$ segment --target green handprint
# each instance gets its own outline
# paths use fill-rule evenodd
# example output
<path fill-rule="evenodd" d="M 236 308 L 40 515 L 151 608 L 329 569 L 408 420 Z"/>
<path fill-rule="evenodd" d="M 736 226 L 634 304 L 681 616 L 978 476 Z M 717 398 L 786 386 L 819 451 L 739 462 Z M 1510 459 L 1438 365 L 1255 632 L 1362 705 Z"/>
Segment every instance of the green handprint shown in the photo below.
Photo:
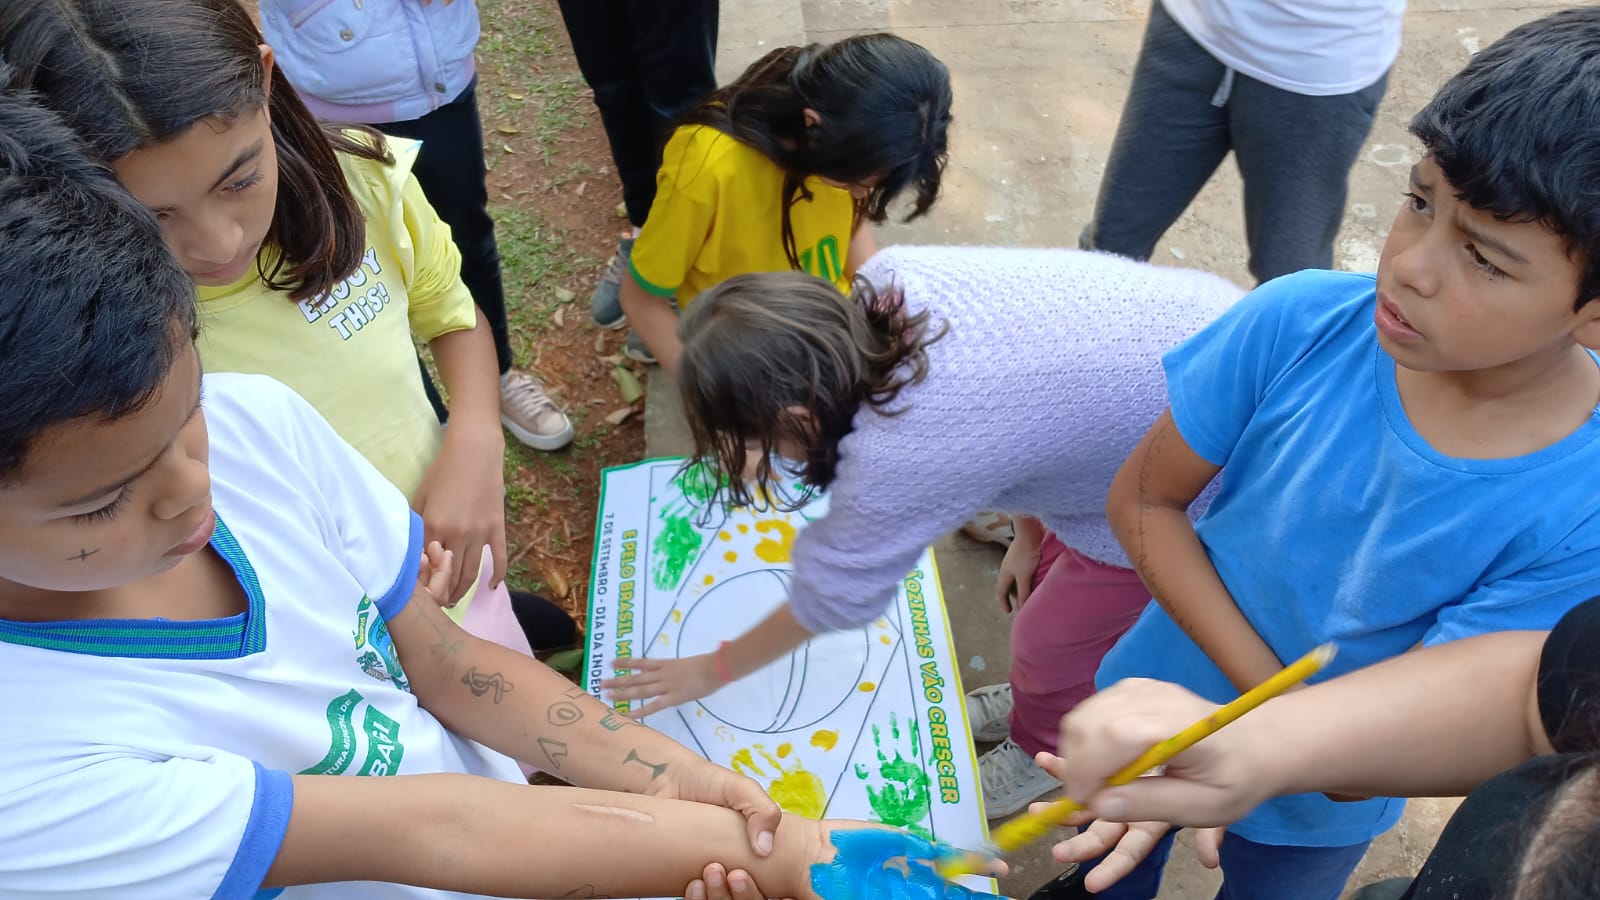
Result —
<path fill-rule="evenodd" d="M 921 762 L 920 725 L 915 717 L 908 719 L 906 732 L 909 740 L 911 759 L 907 759 L 901 751 L 902 730 L 896 716 L 891 712 L 889 726 L 893 744 L 893 758 L 886 757 L 881 742 L 882 734 L 878 725 L 871 726 L 878 764 L 878 784 L 866 784 L 869 803 L 878 821 L 890 826 L 904 829 L 921 837 L 931 839 L 931 832 L 921 824 L 927 817 L 931 806 L 930 777 Z M 872 774 L 865 765 L 857 763 L 854 768 L 856 776 L 866 782 Z"/>

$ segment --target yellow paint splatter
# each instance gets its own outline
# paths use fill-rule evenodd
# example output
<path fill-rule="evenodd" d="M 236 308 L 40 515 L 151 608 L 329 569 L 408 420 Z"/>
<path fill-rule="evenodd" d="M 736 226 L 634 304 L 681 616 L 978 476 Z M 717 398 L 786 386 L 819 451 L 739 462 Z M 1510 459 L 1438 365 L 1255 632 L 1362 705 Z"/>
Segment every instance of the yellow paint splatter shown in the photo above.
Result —
<path fill-rule="evenodd" d="M 816 732 L 811 736 L 810 741 L 811 746 L 820 748 L 825 751 L 831 751 L 838 741 L 838 732 L 833 730 L 828 730 L 824 729 Z"/>
<path fill-rule="evenodd" d="M 798 758 L 787 768 L 759 743 L 750 748 L 740 749 L 731 756 L 730 766 L 734 771 L 764 781 L 771 779 L 766 785 L 767 792 L 785 812 L 814 819 L 821 818 L 827 807 L 827 797 L 820 777 L 804 768 Z M 763 760 L 757 760 L 754 754 L 759 754 Z"/>
<path fill-rule="evenodd" d="M 754 552 L 763 561 L 776 564 L 790 561 L 790 556 L 796 529 L 787 521 L 777 519 L 761 520 L 755 524 L 756 530 L 763 534 L 776 531 L 776 536 L 766 538 L 756 545 Z"/>
<path fill-rule="evenodd" d="M 749 526 L 743 523 L 737 524 L 737 529 L 741 534 L 745 534 L 749 532 Z"/>
<path fill-rule="evenodd" d="M 883 644 L 888 645 L 892 644 L 891 638 L 887 635 L 881 635 L 879 639 Z"/>
<path fill-rule="evenodd" d="M 777 755 L 780 759 L 785 758 L 792 752 L 792 744 L 786 742 L 779 745 L 777 749 Z"/>
<path fill-rule="evenodd" d="M 732 563 L 737 562 L 738 557 L 737 552 L 729 551 L 724 554 L 724 558 L 727 562 Z"/>
<path fill-rule="evenodd" d="M 875 626 L 881 630 L 887 630 L 889 626 L 886 619 L 881 618 L 875 621 Z"/>
<path fill-rule="evenodd" d="M 732 535 L 726 529 L 718 532 L 718 538 L 723 541 L 731 541 Z"/>
<path fill-rule="evenodd" d="M 659 635 L 659 641 L 665 646 L 670 646 L 670 641 L 668 635 L 664 634 Z"/>
<path fill-rule="evenodd" d="M 864 681 L 858 684 L 858 690 L 865 693 L 870 693 L 876 690 L 876 683 L 869 681 Z"/>
<path fill-rule="evenodd" d="M 681 622 L 683 618 L 682 610 L 675 608 L 671 610 L 671 617 L 673 622 Z"/>
<path fill-rule="evenodd" d="M 708 586 L 714 583 L 715 579 L 713 575 L 706 575 L 703 580 L 703 584 Z"/>

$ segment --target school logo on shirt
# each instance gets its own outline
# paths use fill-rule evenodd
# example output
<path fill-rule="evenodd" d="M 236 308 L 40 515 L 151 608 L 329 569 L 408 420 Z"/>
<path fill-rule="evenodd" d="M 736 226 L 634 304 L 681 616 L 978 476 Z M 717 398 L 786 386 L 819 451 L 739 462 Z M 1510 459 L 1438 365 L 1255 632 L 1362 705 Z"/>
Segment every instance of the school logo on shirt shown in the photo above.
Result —
<path fill-rule="evenodd" d="M 348 341 L 381 313 L 390 302 L 390 295 L 385 285 L 377 278 L 383 271 L 374 248 L 370 247 L 364 253 L 362 265 L 350 276 L 324 294 L 301 301 L 297 304 L 308 323 L 313 323 L 326 319 L 327 326 L 337 332 L 343 341 Z"/>
<path fill-rule="evenodd" d="M 384 776 L 398 773 L 404 754 L 404 746 L 400 738 L 400 724 L 366 700 L 359 691 L 353 689 L 329 702 L 326 713 L 330 734 L 329 750 L 320 762 L 298 773 L 309 775 L 345 775 L 358 760 L 362 762 L 354 774 L 362 776 Z"/>
<path fill-rule="evenodd" d="M 353 635 L 357 654 L 356 661 L 364 673 L 379 681 L 388 681 L 402 691 L 410 691 L 409 684 L 387 628 L 385 620 L 368 597 L 364 596 L 357 608 L 357 622 Z"/>

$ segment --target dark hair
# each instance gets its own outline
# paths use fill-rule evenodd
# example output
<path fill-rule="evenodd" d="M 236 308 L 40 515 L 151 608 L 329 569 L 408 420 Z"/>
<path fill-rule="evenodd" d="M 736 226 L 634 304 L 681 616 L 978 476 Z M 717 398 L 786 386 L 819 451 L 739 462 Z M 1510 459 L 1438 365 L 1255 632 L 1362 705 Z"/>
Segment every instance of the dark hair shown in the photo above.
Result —
<path fill-rule="evenodd" d="M 181 340 L 192 338 L 195 320 L 193 284 L 164 245 L 156 219 L 119 186 L 110 171 L 92 160 L 65 125 L 22 92 L 0 92 L 0 360 L 0 478 L 16 477 L 34 440 L 49 427 L 90 415 L 112 420 L 142 408 L 166 380 Z M 0 63 L 0 84 L 10 74 Z"/>
<path fill-rule="evenodd" d="M 1600 8 L 1567 9 L 1515 28 L 1475 56 L 1463 70 L 1447 82 L 1411 122 L 1411 131 L 1420 139 L 1461 200 L 1506 222 L 1538 222 L 1564 239 L 1569 253 L 1584 264 L 1575 299 L 1576 309 L 1600 295 Z"/>
<path fill-rule="evenodd" d="M 1600 881 L 1600 754 L 1586 753 L 1553 758 L 1549 761 L 1564 771 L 1561 786 L 1556 789 L 1530 826 L 1524 839 L 1513 890 L 1507 892 L 1507 900 L 1591 900 Z"/>
<path fill-rule="evenodd" d="M 849 298 L 830 283 L 811 275 L 793 271 L 739 274 L 700 294 L 687 308 L 677 329 L 683 345 L 678 378 L 684 408 L 695 441 L 696 457 L 710 461 L 729 483 L 730 501 L 736 505 L 753 506 L 752 491 L 742 478 L 747 462 L 746 440 L 760 442 L 757 484 L 774 484 L 771 457 L 782 437 L 798 442 L 807 452 L 798 476 L 805 485 L 825 489 L 835 477 L 839 443 L 853 428 L 853 418 L 863 403 L 890 416 L 899 412 L 891 407 L 902 389 L 924 379 L 928 370 L 926 347 L 944 334 L 928 335 L 928 312 L 908 313 L 898 288 L 877 289 L 859 277 Z M 773 499 L 775 506 L 794 508 L 805 498 L 786 503 Z M 792 416 L 790 406 L 806 409 L 810 417 Z"/>
<path fill-rule="evenodd" d="M 0 7 L 0 47 L 23 80 L 105 161 L 112 163 L 133 151 L 173 140 L 204 119 L 232 122 L 267 103 L 280 172 L 276 207 L 266 242 L 280 253 L 258 255 L 257 265 L 265 284 L 298 300 L 324 293 L 358 267 L 364 246 L 364 218 L 345 181 L 335 151 L 375 160 L 392 161 L 373 130 L 319 126 L 278 66 L 273 68 L 269 93 L 259 48 L 264 39 L 239 0 L 6 0 Z"/>
<path fill-rule="evenodd" d="M 746 69 L 736 80 L 712 93 L 679 122 L 713 127 L 756 149 L 785 171 L 782 235 L 791 267 L 801 269 L 790 214 L 794 202 L 811 199 L 803 181 L 811 175 L 849 184 L 878 178 L 868 196 L 857 204 L 858 216 L 874 223 L 884 222 L 889 204 L 907 188 L 915 188 L 916 200 L 905 222 L 923 215 L 936 201 L 947 156 L 947 139 L 952 95 L 947 68 L 924 47 L 889 33 L 872 33 L 846 38 L 830 45 L 815 44 L 773 50 Z M 821 123 L 809 128 L 803 112 L 808 108 L 817 112 Z"/>

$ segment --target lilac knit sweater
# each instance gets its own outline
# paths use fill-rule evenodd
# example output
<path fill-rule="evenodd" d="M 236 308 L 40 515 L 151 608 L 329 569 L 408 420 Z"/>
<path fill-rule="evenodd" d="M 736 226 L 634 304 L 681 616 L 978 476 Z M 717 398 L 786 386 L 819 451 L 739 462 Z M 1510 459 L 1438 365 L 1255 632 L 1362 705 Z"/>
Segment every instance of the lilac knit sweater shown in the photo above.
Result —
<path fill-rule="evenodd" d="M 1072 250 L 900 246 L 885 248 L 859 271 L 875 285 L 898 284 L 910 310 L 931 310 L 930 327 L 948 322 L 948 334 L 928 348 L 929 372 L 925 380 L 900 392 L 893 417 L 863 407 L 843 442 L 827 515 L 807 527 L 796 540 L 790 602 L 797 620 L 813 633 L 860 627 L 880 615 L 923 549 L 982 509 L 1037 516 L 1068 545 L 1102 562 L 1129 565 L 1104 517 L 1104 502 L 1113 474 L 1167 404 L 1160 354 L 1207 324 L 1242 295 L 1241 289 L 1216 276 Z"/>

